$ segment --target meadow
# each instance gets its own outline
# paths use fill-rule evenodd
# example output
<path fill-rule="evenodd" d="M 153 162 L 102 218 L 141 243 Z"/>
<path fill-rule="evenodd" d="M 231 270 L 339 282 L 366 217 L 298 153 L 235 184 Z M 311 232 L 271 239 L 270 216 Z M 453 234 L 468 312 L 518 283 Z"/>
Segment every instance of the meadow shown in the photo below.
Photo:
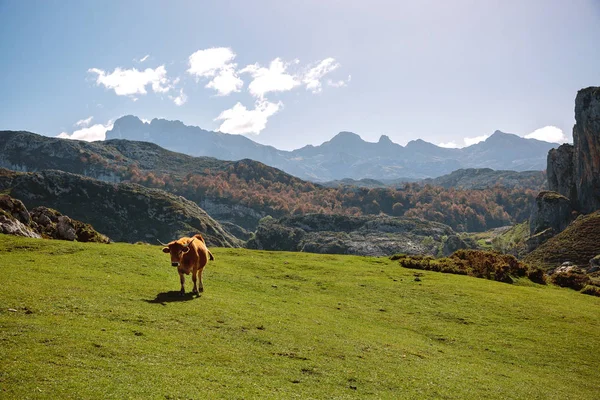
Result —
<path fill-rule="evenodd" d="M 523 277 L 513 285 L 458 275 L 404 269 L 395 261 L 384 258 L 211 248 L 217 260 L 208 264 L 204 276 L 204 294 L 178 296 L 178 275 L 158 245 L 101 244 L 29 239 L 0 235 L 0 399 L 35 399 L 196 399 L 213 398 L 236 399 L 333 399 L 356 398 L 411 399 L 598 399 L 600 371 L 600 298 L 582 295 L 572 290 L 535 284 Z M 191 281 L 188 276 L 186 289 L 191 292 Z"/>

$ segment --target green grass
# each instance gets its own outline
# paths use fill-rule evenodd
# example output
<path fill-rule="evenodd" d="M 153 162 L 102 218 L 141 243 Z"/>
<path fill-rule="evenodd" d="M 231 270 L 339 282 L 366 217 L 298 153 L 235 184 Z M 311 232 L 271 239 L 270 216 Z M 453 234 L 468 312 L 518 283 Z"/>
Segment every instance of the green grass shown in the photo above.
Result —
<path fill-rule="evenodd" d="M 572 290 L 538 285 L 522 280 L 513 285 L 461 276 L 422 271 L 403 269 L 394 261 L 382 258 L 255 251 L 240 249 L 211 249 L 217 259 L 206 268 L 202 297 L 180 299 L 169 292 L 179 290 L 178 276 L 159 246 L 81 243 L 27 239 L 0 235 L 0 398 L 147 399 L 351 398 L 534 399 L 597 399 L 600 340 L 600 298 L 584 296 Z"/>

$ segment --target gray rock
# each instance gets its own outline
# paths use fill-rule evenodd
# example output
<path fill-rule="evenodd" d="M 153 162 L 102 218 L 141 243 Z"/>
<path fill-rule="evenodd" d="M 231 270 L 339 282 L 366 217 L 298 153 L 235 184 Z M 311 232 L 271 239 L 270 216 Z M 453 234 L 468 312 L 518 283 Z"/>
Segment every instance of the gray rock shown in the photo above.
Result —
<path fill-rule="evenodd" d="M 462 249 L 468 249 L 469 245 L 458 236 L 456 235 L 451 235 L 443 242 L 442 253 L 443 256 L 448 256 L 452 254 L 456 251 Z"/>
<path fill-rule="evenodd" d="M 577 209 L 577 192 L 575 184 L 573 159 L 574 155 L 574 146 L 570 144 L 563 144 L 557 148 L 549 151 L 547 159 L 547 171 L 548 187 L 550 191 L 556 192 L 570 199 L 573 207 Z"/>
<path fill-rule="evenodd" d="M 589 87 L 578 92 L 575 103 L 575 117 L 576 123 L 573 129 L 574 155 L 575 176 L 578 177 L 575 181 L 579 211 L 586 214 L 600 209 L 600 87 Z"/>
<path fill-rule="evenodd" d="M 530 219 L 530 234 L 533 236 L 546 231 L 551 227 L 553 234 L 561 232 L 573 221 L 574 217 L 573 211 L 570 200 L 566 197 L 556 192 L 544 191 L 537 196 Z"/>
<path fill-rule="evenodd" d="M 397 253 L 438 255 L 445 238 L 454 236 L 453 230 L 445 225 L 413 218 L 391 217 L 386 216 L 352 217 L 338 215 L 308 214 L 303 216 L 286 217 L 277 220 L 270 217 L 262 219 L 254 237 L 246 243 L 249 248 L 269 250 L 301 251 L 326 254 L 347 254 L 377 256 L 385 256 Z"/>
<path fill-rule="evenodd" d="M 24 224 L 20 221 L 5 214 L 0 213 L 0 233 L 27 237 L 34 238 L 41 238 L 41 235 L 33 230 L 32 228 Z"/>
<path fill-rule="evenodd" d="M 76 232 L 74 225 L 69 217 L 65 216 L 59 216 L 57 224 L 57 237 L 58 239 L 74 241 L 77 237 Z"/>
<path fill-rule="evenodd" d="M 600 254 L 596 256 L 589 260 L 589 267 L 587 272 L 589 273 L 593 273 L 599 271 L 600 271 Z"/>

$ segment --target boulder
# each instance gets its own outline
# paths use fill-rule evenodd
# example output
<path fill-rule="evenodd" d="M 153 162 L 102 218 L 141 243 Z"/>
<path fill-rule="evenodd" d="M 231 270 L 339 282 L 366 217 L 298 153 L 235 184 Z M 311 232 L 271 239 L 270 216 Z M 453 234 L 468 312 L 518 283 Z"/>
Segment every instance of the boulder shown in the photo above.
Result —
<path fill-rule="evenodd" d="M 548 191 L 541 191 L 538 195 L 535 202 L 530 219 L 530 235 L 533 236 L 546 230 L 551 227 L 555 234 L 561 232 L 571 223 L 574 218 L 573 211 L 570 200 L 566 197 L 556 192 Z"/>
<path fill-rule="evenodd" d="M 442 249 L 442 255 L 446 257 L 449 256 L 458 250 L 470 248 L 468 244 L 464 241 L 457 235 L 451 235 L 443 242 Z"/>
<path fill-rule="evenodd" d="M 589 262 L 589 267 L 587 271 L 589 273 L 594 273 L 600 271 L 600 254 L 592 258 Z"/>

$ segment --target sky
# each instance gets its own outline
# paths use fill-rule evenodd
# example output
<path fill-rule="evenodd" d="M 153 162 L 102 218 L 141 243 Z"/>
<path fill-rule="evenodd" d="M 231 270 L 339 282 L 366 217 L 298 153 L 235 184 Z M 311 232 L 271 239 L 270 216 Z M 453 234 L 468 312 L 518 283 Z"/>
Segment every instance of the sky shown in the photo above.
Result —
<path fill-rule="evenodd" d="M 145 120 L 162 118 L 221 132 L 243 134 L 257 142 L 288 150 L 324 143 L 341 131 L 355 132 L 365 140 L 375 142 L 384 134 L 400 145 L 419 138 L 445 147 L 463 147 L 484 139 L 496 130 L 559 143 L 572 140 L 575 95 L 579 89 L 600 84 L 600 0 L 433 0 L 357 1 L 353 0 L 219 1 L 56 1 L 0 0 L 0 130 L 26 130 L 45 135 L 100 141 L 116 119 L 129 113 Z"/>

